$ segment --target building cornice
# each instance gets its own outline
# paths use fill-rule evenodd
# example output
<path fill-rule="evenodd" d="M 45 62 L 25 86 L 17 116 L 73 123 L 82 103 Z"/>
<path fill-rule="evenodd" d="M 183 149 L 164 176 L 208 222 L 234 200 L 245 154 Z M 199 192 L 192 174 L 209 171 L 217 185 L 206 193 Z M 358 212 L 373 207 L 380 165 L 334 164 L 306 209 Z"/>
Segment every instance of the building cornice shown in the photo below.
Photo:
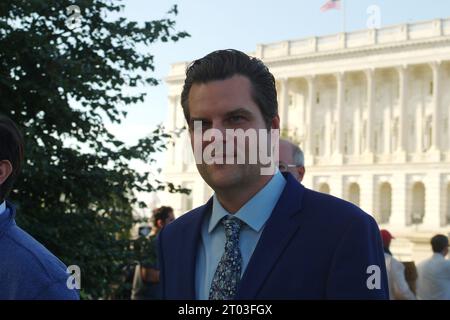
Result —
<path fill-rule="evenodd" d="M 301 64 L 307 62 L 322 62 L 335 61 L 338 59 L 347 59 L 364 56 L 365 57 L 383 54 L 392 54 L 398 52 L 404 52 L 408 50 L 415 51 L 421 49 L 436 48 L 436 44 L 442 47 L 448 46 L 450 50 L 450 36 L 448 37 L 441 37 L 434 39 L 428 39 L 425 41 L 413 41 L 405 43 L 379 45 L 350 49 L 342 49 L 337 51 L 333 51 L 320 53 L 292 56 L 288 56 L 277 58 L 273 58 L 264 60 L 268 67 L 276 67 L 297 64 Z"/>
<path fill-rule="evenodd" d="M 426 49 L 437 47 L 450 48 L 450 19 L 437 19 L 426 21 L 422 21 L 410 24 L 400 24 L 377 29 L 369 29 L 301 39 L 289 41 L 284 41 L 267 44 L 260 44 L 252 54 L 261 59 L 271 68 L 275 68 L 310 63 L 325 63 L 331 61 L 349 59 L 362 56 L 367 57 L 385 54 Z M 185 62 L 174 63 L 170 72 L 165 81 L 171 85 L 182 85 L 185 77 L 185 70 L 189 63 Z"/>

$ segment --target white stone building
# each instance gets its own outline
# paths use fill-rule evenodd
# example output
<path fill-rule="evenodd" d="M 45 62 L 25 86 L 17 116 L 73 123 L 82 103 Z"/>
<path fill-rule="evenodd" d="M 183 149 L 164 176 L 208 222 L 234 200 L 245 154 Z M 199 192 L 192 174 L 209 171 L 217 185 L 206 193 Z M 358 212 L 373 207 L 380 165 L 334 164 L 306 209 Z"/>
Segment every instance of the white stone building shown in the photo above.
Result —
<path fill-rule="evenodd" d="M 430 254 L 429 238 L 437 232 L 450 233 L 450 18 L 347 33 L 260 45 L 251 54 L 263 60 L 276 78 L 279 98 L 279 110 L 283 133 L 299 143 L 305 154 L 306 164 L 304 186 L 351 201 L 376 218 L 381 228 L 388 228 L 397 238 L 393 245 L 394 252 L 403 259 L 421 260 Z M 187 134 L 183 133 L 174 145 L 168 149 L 164 172 L 167 180 L 194 190 L 190 196 L 168 195 L 164 201 L 174 207 L 178 214 L 204 203 L 212 193 L 196 170 Z M 169 87 L 169 130 L 185 126 L 180 99 L 187 63 L 173 64 L 167 80 Z"/>

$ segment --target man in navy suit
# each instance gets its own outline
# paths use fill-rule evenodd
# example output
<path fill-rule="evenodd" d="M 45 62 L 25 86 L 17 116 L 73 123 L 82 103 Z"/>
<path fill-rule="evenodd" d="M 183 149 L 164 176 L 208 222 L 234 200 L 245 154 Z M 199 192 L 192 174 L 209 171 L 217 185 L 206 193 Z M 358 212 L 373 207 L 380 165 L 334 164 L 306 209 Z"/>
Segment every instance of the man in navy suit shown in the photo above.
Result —
<path fill-rule="evenodd" d="M 236 148 L 221 153 L 216 146 L 228 143 L 228 130 L 275 130 L 280 128 L 274 76 L 261 61 L 236 50 L 219 50 L 193 62 L 187 70 L 181 101 L 191 136 L 194 152 L 198 151 L 198 123 L 202 131 L 212 129 L 226 137 L 223 141 L 214 135 L 214 143 L 203 137 L 200 145 L 203 157 L 213 147 L 212 158 L 226 160 L 222 162 L 201 161 L 196 153 L 197 168 L 202 177 L 215 193 L 206 204 L 187 213 L 163 229 L 159 237 L 159 257 L 163 298 L 169 299 L 388 299 L 388 289 L 383 250 L 378 228 L 373 218 L 352 204 L 337 198 L 306 189 L 288 173 L 281 173 L 278 169 L 272 174 L 262 174 L 263 162 L 249 163 L 249 153 L 244 149 L 246 162 L 242 165 L 231 162 L 241 156 L 242 149 Z M 255 144 L 247 142 L 243 145 Z"/>

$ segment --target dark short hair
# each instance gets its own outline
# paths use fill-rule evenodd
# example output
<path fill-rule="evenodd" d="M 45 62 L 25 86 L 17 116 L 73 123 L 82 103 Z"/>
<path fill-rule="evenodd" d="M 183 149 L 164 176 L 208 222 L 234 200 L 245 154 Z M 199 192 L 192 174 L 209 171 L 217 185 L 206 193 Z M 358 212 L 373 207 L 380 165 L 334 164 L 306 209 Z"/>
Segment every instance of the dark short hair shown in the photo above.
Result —
<path fill-rule="evenodd" d="M 170 213 L 173 212 L 173 208 L 169 206 L 162 206 L 153 210 L 152 222 L 154 227 L 157 227 L 157 222 L 158 220 L 162 220 L 164 221 L 168 218 Z"/>
<path fill-rule="evenodd" d="M 20 171 L 24 155 L 24 146 L 22 134 L 15 123 L 9 118 L 0 114 L 0 161 L 7 160 L 12 164 L 12 173 L 4 183 L 0 187 L 0 202 L 4 200 L 10 193 Z"/>
<path fill-rule="evenodd" d="M 444 236 L 446 235 L 438 234 L 431 238 L 431 244 L 433 252 L 438 253 L 442 252 L 447 246 L 448 248 L 449 242 L 448 237 Z"/>
<path fill-rule="evenodd" d="M 270 124 L 272 120 L 278 113 L 277 93 L 274 76 L 270 72 L 266 65 L 260 60 L 254 57 L 251 57 L 240 51 L 232 49 L 215 51 L 198 60 L 193 61 L 188 67 L 186 71 L 186 77 L 181 96 L 181 103 L 186 120 L 189 126 L 190 117 L 188 99 L 190 90 L 193 84 L 203 84 L 217 80 L 225 80 L 235 75 L 241 75 L 246 77 L 250 80 L 252 91 L 252 97 L 254 101 L 258 106 L 261 112 L 267 127 L 270 128 Z"/>

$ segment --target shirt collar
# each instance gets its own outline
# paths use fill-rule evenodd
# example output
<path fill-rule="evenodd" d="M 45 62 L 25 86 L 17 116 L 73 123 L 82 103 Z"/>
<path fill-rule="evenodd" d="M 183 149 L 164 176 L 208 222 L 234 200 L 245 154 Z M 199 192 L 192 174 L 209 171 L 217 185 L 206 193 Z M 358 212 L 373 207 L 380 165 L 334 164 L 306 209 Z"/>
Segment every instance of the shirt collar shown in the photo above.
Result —
<path fill-rule="evenodd" d="M 278 169 L 275 174 L 268 183 L 241 208 L 233 215 L 242 221 L 255 231 L 259 232 L 270 216 L 285 186 L 286 180 Z M 213 195 L 213 204 L 211 217 L 209 223 L 208 232 L 211 233 L 215 228 L 222 218 L 230 214 L 220 203 L 217 198 L 216 194 Z"/>
<path fill-rule="evenodd" d="M 433 253 L 433 257 L 434 259 L 445 260 L 445 257 L 440 253 L 435 253 L 437 252 Z"/>
<path fill-rule="evenodd" d="M 0 205 L 0 215 L 3 214 L 6 210 L 6 203 L 4 200 Z"/>

